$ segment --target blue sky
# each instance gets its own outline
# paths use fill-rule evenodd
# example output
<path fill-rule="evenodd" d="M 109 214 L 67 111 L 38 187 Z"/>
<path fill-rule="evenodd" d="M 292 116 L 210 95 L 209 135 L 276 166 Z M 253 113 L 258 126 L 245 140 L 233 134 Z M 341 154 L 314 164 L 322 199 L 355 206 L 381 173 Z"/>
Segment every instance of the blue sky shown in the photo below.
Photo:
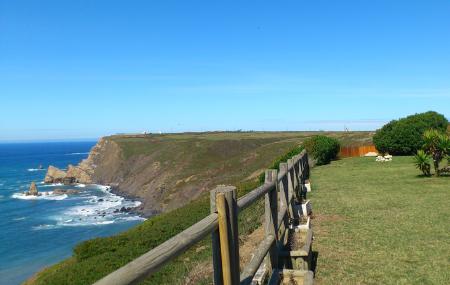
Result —
<path fill-rule="evenodd" d="M 32 140 L 93 138 L 118 132 L 162 131 L 167 132 L 216 130 L 343 130 L 345 126 L 352 130 L 371 130 L 380 127 L 384 122 L 413 113 L 434 110 L 450 117 L 450 1 L 355 1 L 210 1 L 44 1 L 0 1 L 0 140 Z"/>

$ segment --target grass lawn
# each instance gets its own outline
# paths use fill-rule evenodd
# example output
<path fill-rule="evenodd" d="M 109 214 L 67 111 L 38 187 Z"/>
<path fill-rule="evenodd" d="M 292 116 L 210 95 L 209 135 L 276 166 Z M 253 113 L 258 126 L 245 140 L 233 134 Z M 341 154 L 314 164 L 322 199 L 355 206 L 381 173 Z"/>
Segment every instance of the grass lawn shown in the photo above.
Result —
<path fill-rule="evenodd" d="M 374 158 L 350 158 L 334 162 L 330 165 L 317 167 L 312 170 L 313 191 L 309 197 L 312 201 L 315 218 L 313 222 L 315 235 L 314 250 L 318 252 L 316 279 L 317 284 L 450 284 L 450 177 L 426 178 L 419 177 L 420 171 L 414 168 L 411 157 L 395 157 L 392 163 L 376 163 Z"/>

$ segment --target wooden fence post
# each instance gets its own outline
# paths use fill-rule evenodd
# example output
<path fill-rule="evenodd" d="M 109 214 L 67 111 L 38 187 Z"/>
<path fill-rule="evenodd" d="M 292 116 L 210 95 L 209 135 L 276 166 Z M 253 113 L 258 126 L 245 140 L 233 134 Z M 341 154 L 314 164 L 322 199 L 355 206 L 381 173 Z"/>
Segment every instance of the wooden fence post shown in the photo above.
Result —
<path fill-rule="evenodd" d="M 295 209 L 296 198 L 295 183 L 295 169 L 292 158 L 287 160 L 288 169 L 290 169 L 288 172 L 288 178 L 289 188 L 288 186 L 289 193 L 288 191 L 289 203 L 290 207 L 292 210 L 292 215 L 290 219 L 295 220 L 299 218 L 297 211 L 293 210 Z"/>
<path fill-rule="evenodd" d="M 211 235 L 212 239 L 212 243 L 213 265 L 213 275 L 214 273 L 213 279 L 214 285 L 221 285 L 223 284 L 222 275 L 222 268 L 220 248 L 220 242 L 219 231 L 218 229 L 214 231 L 213 231 Z M 216 198 L 217 188 L 215 189 L 210 191 L 210 212 L 212 213 L 216 213 L 217 211 L 216 202 Z"/>
<path fill-rule="evenodd" d="M 304 158 L 303 156 L 304 160 L 304 164 L 305 168 L 304 179 L 309 179 L 310 175 L 310 170 L 308 157 L 308 153 L 305 153 Z"/>
<path fill-rule="evenodd" d="M 222 269 L 222 273 L 224 285 L 231 284 L 239 284 L 240 279 L 239 260 L 239 250 L 238 227 L 237 217 L 238 213 L 236 187 L 230 186 L 219 186 L 215 189 L 216 193 L 216 206 L 219 213 L 219 229 L 221 253 Z M 220 219 L 221 216 L 226 219 L 226 223 L 221 226 Z M 224 248 L 225 243 L 228 247 L 228 249 Z M 219 202 L 221 207 L 224 207 L 224 209 L 219 208 Z M 231 283 L 227 283 L 229 278 Z M 224 256 L 225 251 L 228 253 Z"/>
<path fill-rule="evenodd" d="M 300 185 L 303 184 L 303 176 L 304 168 L 303 161 L 304 155 L 299 159 L 298 166 L 299 168 L 298 177 Z"/>
<path fill-rule="evenodd" d="M 266 267 L 270 275 L 273 270 L 278 268 L 278 247 L 277 249 L 278 238 L 278 183 L 275 183 L 275 188 L 267 193 L 265 196 L 265 236 L 267 237 L 270 235 L 274 236 L 275 240 L 270 248 L 267 256 L 266 257 Z M 272 170 L 266 170 L 265 175 L 265 183 L 270 183 L 278 180 L 278 174 L 277 170 L 270 169 Z"/>
<path fill-rule="evenodd" d="M 292 158 L 293 167 L 293 180 L 294 192 L 295 196 L 297 202 L 298 200 L 297 198 L 298 196 L 299 181 L 298 177 L 298 155 L 297 155 Z"/>
<path fill-rule="evenodd" d="M 295 166 L 296 172 L 296 176 L 298 185 L 298 189 L 301 189 L 301 185 L 302 183 L 301 179 L 302 167 L 302 156 L 300 155 L 299 154 L 296 160 Z"/>
<path fill-rule="evenodd" d="M 218 219 L 220 240 L 221 258 L 222 269 L 223 285 L 233 285 L 232 280 L 231 255 L 230 248 L 230 243 L 229 236 L 230 238 L 229 229 L 229 218 L 227 213 L 228 211 L 226 203 L 225 194 L 223 193 L 217 193 L 216 199 L 216 204 L 218 212 Z"/>
<path fill-rule="evenodd" d="M 290 175 L 288 169 L 288 164 L 286 163 L 280 163 L 280 172 L 284 172 L 287 174 L 283 177 L 282 181 L 285 199 L 286 206 L 289 214 L 289 218 L 292 219 L 294 218 L 294 211 L 293 211 L 291 195 L 292 193 L 292 185 L 290 179 Z M 288 226 L 287 223 L 286 226 Z"/>

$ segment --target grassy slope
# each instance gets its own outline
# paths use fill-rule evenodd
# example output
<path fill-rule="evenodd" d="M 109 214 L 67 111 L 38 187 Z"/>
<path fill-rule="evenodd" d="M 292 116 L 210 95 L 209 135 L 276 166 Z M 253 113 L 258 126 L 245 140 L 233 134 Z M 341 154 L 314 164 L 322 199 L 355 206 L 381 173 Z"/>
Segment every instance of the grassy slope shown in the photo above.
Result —
<path fill-rule="evenodd" d="M 147 210 L 165 211 L 180 207 L 218 184 L 232 184 L 242 181 L 251 176 L 255 176 L 266 167 L 273 159 L 282 154 L 306 138 L 317 133 L 309 132 L 218 132 L 214 133 L 200 133 L 129 136 L 114 136 L 110 137 L 122 150 L 122 160 L 113 163 L 122 165 L 119 171 L 110 171 L 115 168 L 110 166 L 103 169 L 101 161 L 96 170 L 98 174 L 103 173 L 98 181 L 120 182 L 121 188 L 126 190 L 128 194 L 141 198 Z M 344 141 L 358 142 L 370 140 L 368 133 L 355 132 L 353 133 L 329 133 L 340 138 Z"/>
<path fill-rule="evenodd" d="M 418 178 L 419 171 L 414 168 L 411 157 L 394 157 L 394 162 L 382 164 L 374 162 L 373 158 L 344 159 L 325 166 L 315 168 L 312 173 L 314 192 L 310 195 L 316 216 L 314 221 L 315 239 L 314 249 L 319 251 L 316 280 L 322 284 L 450 284 L 450 244 L 449 240 L 450 224 L 450 178 Z"/>
<path fill-rule="evenodd" d="M 205 194 L 195 201 L 175 210 L 152 218 L 140 225 L 121 234 L 108 238 L 98 238 L 82 243 L 75 248 L 73 257 L 48 268 L 41 272 L 31 280 L 28 284 L 90 284 L 98 279 L 158 245 L 169 238 L 198 221 L 209 213 L 209 196 Z M 183 147 L 178 142 L 201 141 L 211 143 L 218 143 L 233 140 L 264 140 L 264 145 L 259 149 L 260 159 L 243 170 L 239 160 L 229 160 L 231 164 L 222 170 L 238 168 L 240 174 L 219 182 L 228 183 L 238 186 L 239 195 L 243 195 L 258 185 L 257 179 L 241 182 L 256 169 L 273 167 L 272 163 L 277 157 L 282 156 L 305 138 L 316 133 L 282 132 L 284 133 L 234 133 L 180 134 L 159 136 L 157 140 L 166 147 L 167 143 L 177 148 Z M 211 258 L 210 242 L 208 238 L 197 246 L 166 266 L 151 278 L 144 283 L 148 284 L 182 284 L 189 271 L 199 263 Z M 122 146 L 126 158 L 144 154 L 151 154 L 158 144 L 148 143 L 148 139 L 115 137 L 114 139 Z M 254 205 L 243 212 L 239 219 L 246 222 L 240 222 L 240 234 L 245 235 L 249 233 L 259 226 L 263 208 L 261 203 Z M 343 143 L 356 143 L 369 140 L 367 133 L 327 133 L 340 138 Z M 197 159 L 191 160 L 191 168 L 199 172 L 211 165 L 206 154 L 204 159 Z M 208 283 L 209 279 L 198 281 Z"/>

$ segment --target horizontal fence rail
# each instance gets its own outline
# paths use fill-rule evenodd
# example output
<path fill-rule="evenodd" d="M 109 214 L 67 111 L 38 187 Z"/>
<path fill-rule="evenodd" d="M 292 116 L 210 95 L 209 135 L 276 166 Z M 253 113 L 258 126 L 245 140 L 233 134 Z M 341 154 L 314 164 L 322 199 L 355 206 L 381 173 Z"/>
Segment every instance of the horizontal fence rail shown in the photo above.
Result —
<path fill-rule="evenodd" d="M 299 197 L 305 182 L 309 177 L 308 155 L 304 149 L 300 154 L 295 156 L 286 163 L 280 163 L 280 171 L 274 170 L 267 170 L 265 183 L 240 198 L 236 200 L 236 187 L 220 186 L 211 191 L 211 214 L 153 249 L 96 282 L 95 285 L 115 285 L 136 284 L 149 277 L 167 263 L 172 260 L 209 235 L 212 235 L 212 244 L 214 271 L 214 283 L 218 285 L 225 284 L 250 284 L 258 268 L 264 263 L 274 274 L 280 272 L 277 268 L 278 247 L 281 239 L 286 239 L 285 234 L 290 220 L 296 218 L 293 208 L 294 200 Z M 254 256 L 239 275 L 239 245 L 237 227 L 237 215 L 242 211 L 263 197 L 265 198 L 265 237 L 255 251 Z M 222 267 L 223 253 L 228 259 L 231 268 L 224 271 Z M 225 225 L 226 236 L 223 232 L 219 234 L 219 223 L 220 219 L 226 219 L 226 223 L 221 223 L 221 230 Z M 217 202 L 217 195 L 221 196 L 219 206 Z M 217 206 L 221 207 L 218 214 Z"/>

